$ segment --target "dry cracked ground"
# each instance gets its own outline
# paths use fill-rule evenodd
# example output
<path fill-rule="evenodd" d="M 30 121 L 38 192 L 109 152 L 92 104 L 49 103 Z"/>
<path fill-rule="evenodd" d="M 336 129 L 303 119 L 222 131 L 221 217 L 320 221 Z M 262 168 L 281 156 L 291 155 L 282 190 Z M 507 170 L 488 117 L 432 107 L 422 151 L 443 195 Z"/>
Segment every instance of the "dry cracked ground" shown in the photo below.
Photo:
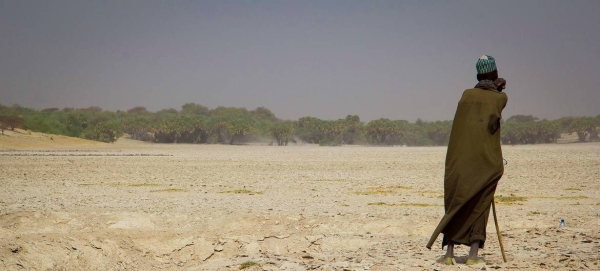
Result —
<path fill-rule="evenodd" d="M 457 247 L 457 266 L 445 266 L 440 262 L 444 252 L 439 245 L 428 251 L 425 245 L 443 213 L 442 187 L 445 147 L 363 147 L 172 145 L 147 144 L 125 140 L 112 144 L 94 144 L 81 141 L 71 144 L 40 143 L 15 145 L 13 141 L 3 145 L 0 137 L 0 270 L 388 270 L 600 270 L 600 143 L 521 146 L 504 146 L 504 155 L 508 162 L 496 194 L 499 224 L 508 262 L 503 262 L 492 216 L 489 221 L 486 248 L 480 253 L 488 264 L 476 267 L 465 267 L 467 247 Z M 558 228 L 560 219 L 565 219 L 566 228 Z"/>

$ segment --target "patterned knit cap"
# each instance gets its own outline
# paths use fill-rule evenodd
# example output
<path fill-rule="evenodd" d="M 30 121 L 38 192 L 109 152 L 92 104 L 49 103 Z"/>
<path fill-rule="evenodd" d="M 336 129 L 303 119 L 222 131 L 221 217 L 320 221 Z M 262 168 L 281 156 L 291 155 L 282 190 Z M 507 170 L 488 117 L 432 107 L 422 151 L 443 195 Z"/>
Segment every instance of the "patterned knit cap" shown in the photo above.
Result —
<path fill-rule="evenodd" d="M 495 71 L 497 69 L 496 65 L 495 60 L 496 59 L 491 56 L 487 55 L 482 55 L 479 59 L 476 64 L 477 73 L 479 74 L 483 74 Z"/>

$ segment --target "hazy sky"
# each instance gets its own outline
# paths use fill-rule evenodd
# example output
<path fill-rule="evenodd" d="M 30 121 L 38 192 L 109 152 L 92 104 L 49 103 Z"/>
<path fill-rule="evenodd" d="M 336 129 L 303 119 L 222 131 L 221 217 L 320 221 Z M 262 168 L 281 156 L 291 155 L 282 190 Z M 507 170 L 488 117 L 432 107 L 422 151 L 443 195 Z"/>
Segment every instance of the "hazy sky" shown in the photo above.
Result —
<path fill-rule="evenodd" d="M 15 103 L 34 108 L 99 106 L 106 110 L 126 110 L 135 106 L 145 106 L 152 111 L 168 108 L 180 109 L 183 104 L 193 102 L 213 108 L 220 106 L 245 107 L 250 110 L 260 106 L 268 107 L 281 119 L 297 119 L 303 115 L 335 120 L 354 113 L 367 121 L 379 118 L 402 119 L 448 120 L 453 118 L 456 104 L 464 90 L 476 84 L 475 62 L 483 53 L 496 57 L 500 77 L 506 78 L 509 101 L 503 116 L 525 114 L 552 119 L 568 115 L 600 115 L 600 1 L 533 1 L 282 1 L 79 1 L 42 1 L 0 0 L 0 104 L 11 105 Z"/>

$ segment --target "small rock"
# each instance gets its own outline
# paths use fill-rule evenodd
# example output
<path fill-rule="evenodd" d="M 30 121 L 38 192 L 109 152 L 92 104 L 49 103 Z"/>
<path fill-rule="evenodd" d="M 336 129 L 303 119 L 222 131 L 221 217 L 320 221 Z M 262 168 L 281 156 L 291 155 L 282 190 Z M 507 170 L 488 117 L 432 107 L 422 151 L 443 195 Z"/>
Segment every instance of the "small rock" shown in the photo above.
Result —
<path fill-rule="evenodd" d="M 350 267 L 350 263 L 345 261 L 341 262 L 336 262 L 331 264 L 331 266 L 336 267 L 334 268 L 339 268 L 346 269 Z"/>
<path fill-rule="evenodd" d="M 102 249 L 102 247 L 99 241 L 95 240 L 90 240 L 90 246 L 93 248 L 98 249 Z"/>
<path fill-rule="evenodd" d="M 21 251 L 22 247 L 17 245 L 14 245 L 10 247 L 11 252 L 14 253 L 19 253 Z"/>

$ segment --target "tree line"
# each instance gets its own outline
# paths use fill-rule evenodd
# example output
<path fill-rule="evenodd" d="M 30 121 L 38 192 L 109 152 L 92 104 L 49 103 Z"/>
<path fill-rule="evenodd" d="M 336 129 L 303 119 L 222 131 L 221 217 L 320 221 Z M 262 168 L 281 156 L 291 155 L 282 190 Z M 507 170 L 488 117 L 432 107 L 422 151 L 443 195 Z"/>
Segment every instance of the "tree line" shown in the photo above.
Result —
<path fill-rule="evenodd" d="M 424 121 L 420 119 L 414 122 L 382 118 L 365 123 L 356 115 L 348 115 L 345 119 L 325 120 L 308 116 L 293 120 L 280 120 L 268 108 L 260 107 L 253 110 L 235 107 L 219 107 L 212 109 L 196 103 L 186 103 L 178 110 L 170 108 L 152 112 L 141 106 L 135 107 L 125 111 L 106 111 L 96 106 L 85 108 L 48 108 L 39 110 L 23 107 L 17 104 L 10 106 L 0 105 L 0 128 L 2 132 L 6 129 L 22 128 L 30 131 L 78 137 L 104 142 L 113 142 L 125 134 L 137 140 L 161 143 L 238 144 L 253 142 L 261 142 L 275 145 L 284 146 L 290 143 L 310 143 L 324 145 L 366 144 L 371 145 L 443 146 L 448 144 L 452 121 Z M 502 121 L 501 140 L 503 144 L 522 144 L 555 143 L 563 133 L 576 134 L 580 142 L 591 141 L 599 141 L 600 115 L 593 117 L 565 117 L 555 120 L 542 120 L 530 115 L 516 115 Z"/>

